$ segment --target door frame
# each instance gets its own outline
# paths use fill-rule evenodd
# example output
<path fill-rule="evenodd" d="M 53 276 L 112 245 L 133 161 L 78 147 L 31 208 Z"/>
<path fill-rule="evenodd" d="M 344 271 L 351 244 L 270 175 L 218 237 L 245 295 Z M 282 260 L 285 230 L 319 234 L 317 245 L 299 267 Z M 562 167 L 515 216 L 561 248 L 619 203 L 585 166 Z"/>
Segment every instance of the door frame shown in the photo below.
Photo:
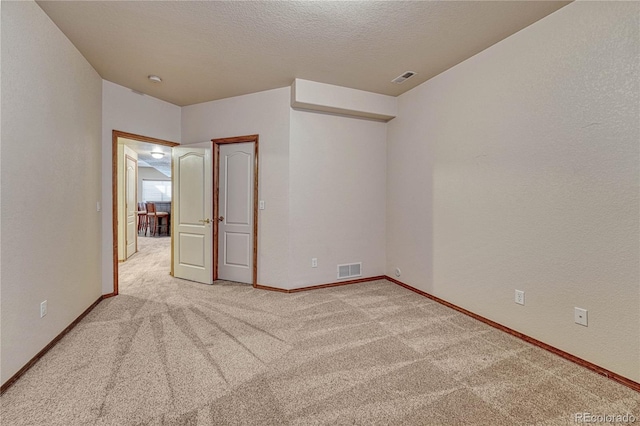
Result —
<path fill-rule="evenodd" d="M 180 145 L 179 143 L 125 132 L 113 129 L 112 132 L 112 227 L 113 249 L 113 293 L 104 295 L 103 297 L 109 297 L 118 295 L 118 234 L 118 191 L 117 178 L 118 174 L 117 159 L 118 138 L 124 138 L 137 141 L 172 147 Z"/>
<path fill-rule="evenodd" d="M 226 144 L 243 143 L 254 143 L 254 149 L 253 216 L 253 258 L 252 287 L 257 288 L 258 256 L 258 206 L 259 202 L 258 198 L 259 180 L 259 134 L 241 136 L 226 138 L 212 139 L 214 156 L 213 181 L 214 194 L 213 199 L 214 206 L 213 211 L 214 220 L 213 229 L 213 281 L 218 279 L 218 223 L 219 212 L 218 208 L 219 202 L 219 179 L 220 145 Z"/>

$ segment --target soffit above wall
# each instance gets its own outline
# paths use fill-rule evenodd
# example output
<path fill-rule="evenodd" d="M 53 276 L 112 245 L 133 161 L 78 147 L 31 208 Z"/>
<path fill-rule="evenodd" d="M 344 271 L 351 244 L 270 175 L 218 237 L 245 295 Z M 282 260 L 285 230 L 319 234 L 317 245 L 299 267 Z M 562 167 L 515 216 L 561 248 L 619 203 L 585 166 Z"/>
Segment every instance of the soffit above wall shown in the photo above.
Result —
<path fill-rule="evenodd" d="M 488 2 L 466 1 L 347 1 L 343 2 L 303 1 L 281 2 L 173 1 L 163 2 L 143 1 L 38 1 L 38 3 L 104 79 L 181 106 L 246 94 L 290 85 L 297 78 L 394 96 L 401 94 L 518 31 L 569 3 L 565 1 Z M 390 82 L 406 70 L 419 73 L 401 85 Z M 152 83 L 146 77 L 151 74 L 160 75 L 164 81 L 160 84 Z"/>
<path fill-rule="evenodd" d="M 326 112 L 341 115 L 369 119 L 386 122 L 394 118 L 397 114 L 397 98 L 379 94 L 299 79 L 295 79 L 291 92 L 291 107 L 299 109 L 320 112 Z"/>

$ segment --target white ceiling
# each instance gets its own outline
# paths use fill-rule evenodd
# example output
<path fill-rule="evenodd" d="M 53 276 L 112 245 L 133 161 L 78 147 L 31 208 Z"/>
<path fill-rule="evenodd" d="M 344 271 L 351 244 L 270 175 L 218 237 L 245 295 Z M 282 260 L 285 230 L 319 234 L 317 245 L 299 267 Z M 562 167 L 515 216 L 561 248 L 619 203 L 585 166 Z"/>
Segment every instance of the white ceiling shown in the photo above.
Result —
<path fill-rule="evenodd" d="M 288 2 L 253 1 L 37 1 L 41 7 L 67 36 L 104 79 L 181 106 L 287 86 L 298 78 L 396 96 L 470 57 L 569 3 L 565 1 L 295 1 Z M 390 83 L 392 79 L 409 70 L 419 73 L 401 85 Z M 162 84 L 151 83 L 146 77 L 155 73 L 163 78 Z"/>

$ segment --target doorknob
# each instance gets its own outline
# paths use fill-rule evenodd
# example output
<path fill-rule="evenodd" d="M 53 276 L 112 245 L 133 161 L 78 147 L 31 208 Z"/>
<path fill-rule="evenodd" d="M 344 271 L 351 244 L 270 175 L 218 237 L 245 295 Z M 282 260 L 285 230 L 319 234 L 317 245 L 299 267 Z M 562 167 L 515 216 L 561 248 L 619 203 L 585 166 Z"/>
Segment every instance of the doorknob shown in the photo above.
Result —
<path fill-rule="evenodd" d="M 210 219 L 206 218 L 208 219 L 203 220 L 199 220 L 199 222 L 201 222 L 205 224 L 209 224 L 211 222 Z"/>
<path fill-rule="evenodd" d="M 225 219 L 223 218 L 225 217 L 221 216 L 216 219 L 221 222 Z"/>

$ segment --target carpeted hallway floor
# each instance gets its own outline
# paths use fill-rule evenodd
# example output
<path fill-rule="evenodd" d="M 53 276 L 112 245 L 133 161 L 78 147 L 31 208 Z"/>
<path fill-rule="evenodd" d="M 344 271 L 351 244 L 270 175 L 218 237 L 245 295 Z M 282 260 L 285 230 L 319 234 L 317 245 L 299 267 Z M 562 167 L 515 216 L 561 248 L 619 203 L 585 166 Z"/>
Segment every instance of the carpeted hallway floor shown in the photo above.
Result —
<path fill-rule="evenodd" d="M 105 300 L 1 397 L 1 425 L 225 425 L 307 424 L 478 425 L 575 424 L 574 413 L 610 414 L 633 413 L 640 423 L 640 394 L 387 281 L 373 282 L 291 294 L 255 290 L 249 286 L 225 282 L 210 286 L 174 279 L 168 275 L 170 238 L 140 238 L 139 253 L 121 266 L 120 296 Z"/>

